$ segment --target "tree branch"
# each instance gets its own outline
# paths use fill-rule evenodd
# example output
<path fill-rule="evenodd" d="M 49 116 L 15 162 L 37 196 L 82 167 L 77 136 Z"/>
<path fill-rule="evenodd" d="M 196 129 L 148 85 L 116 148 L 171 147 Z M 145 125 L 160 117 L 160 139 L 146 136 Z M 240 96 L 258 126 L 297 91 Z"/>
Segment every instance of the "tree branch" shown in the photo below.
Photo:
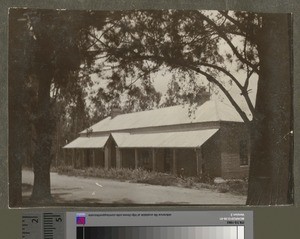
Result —
<path fill-rule="evenodd" d="M 245 83 L 243 87 L 246 91 L 247 90 L 249 85 L 249 82 L 250 78 L 254 72 L 253 70 L 251 71 L 247 74 L 247 79 L 246 77 Z"/>
<path fill-rule="evenodd" d="M 246 29 L 244 25 L 243 25 L 235 19 L 232 17 L 228 15 L 228 11 L 227 10 L 225 14 L 225 11 L 219 11 L 219 13 L 234 24 L 234 25 L 238 26 L 238 28 L 245 32 L 246 32 Z"/>
<path fill-rule="evenodd" d="M 216 65 L 211 64 L 203 62 L 200 62 L 199 64 L 204 66 L 213 68 L 220 71 L 232 79 L 232 80 L 237 86 L 241 91 L 241 95 L 243 95 L 252 114 L 254 114 L 255 109 L 250 99 L 246 88 L 243 86 L 241 84 L 231 73 L 223 68 Z M 252 72 L 254 72 L 253 70 Z"/>
<path fill-rule="evenodd" d="M 241 32 L 231 32 L 234 34 L 240 35 L 246 37 L 251 40 L 251 42 L 255 43 L 256 41 L 255 36 L 254 38 L 253 34 L 249 34 L 249 30 L 245 27 L 246 26 L 242 24 L 238 21 L 229 15 L 228 15 L 227 11 L 226 13 L 223 11 L 219 11 L 220 14 L 230 21 L 240 29 L 241 29 Z M 243 32 L 245 33 L 242 33 Z"/>
<path fill-rule="evenodd" d="M 242 56 L 237 49 L 233 44 L 230 39 L 226 36 L 226 34 L 222 29 L 221 31 L 220 27 L 209 18 L 207 17 L 203 14 L 201 14 L 201 18 L 207 22 L 210 25 L 214 28 L 221 38 L 223 38 L 228 45 L 229 45 L 233 52 L 241 62 L 248 65 L 258 74 L 259 74 L 258 65 L 253 64 Z"/>
<path fill-rule="evenodd" d="M 250 121 L 245 113 L 239 106 L 237 103 L 223 85 L 216 79 L 209 74 L 201 70 L 197 67 L 179 60 L 180 59 L 168 59 L 164 57 L 159 56 L 145 55 L 140 55 L 135 58 L 135 60 L 149 60 L 154 61 L 165 62 L 169 64 L 170 65 L 177 65 L 177 66 L 186 68 L 194 71 L 197 73 L 201 74 L 206 77 L 208 81 L 213 83 L 217 85 L 219 88 L 225 95 L 233 106 L 237 111 L 245 123 L 249 125 Z"/>
<path fill-rule="evenodd" d="M 205 76 L 209 82 L 216 84 L 219 88 L 225 95 L 230 102 L 237 111 L 245 123 L 248 124 L 250 123 L 250 121 L 243 110 L 242 110 L 230 94 L 220 82 L 213 77 L 207 73 L 195 67 L 191 66 L 183 66 Z"/>

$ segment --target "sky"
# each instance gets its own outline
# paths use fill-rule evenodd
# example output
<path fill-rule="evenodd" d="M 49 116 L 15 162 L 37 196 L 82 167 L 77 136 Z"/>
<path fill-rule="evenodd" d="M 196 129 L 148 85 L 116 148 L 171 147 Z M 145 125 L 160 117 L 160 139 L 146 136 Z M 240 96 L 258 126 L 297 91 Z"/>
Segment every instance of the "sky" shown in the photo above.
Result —
<path fill-rule="evenodd" d="M 164 96 L 167 90 L 169 82 L 172 80 L 172 73 L 168 72 L 164 69 L 162 69 L 155 73 L 151 73 L 150 77 L 153 84 L 156 90 L 162 94 L 161 104 L 164 100 Z M 212 95 L 210 99 L 218 100 L 222 101 L 231 105 L 231 104 L 225 95 L 216 87 L 208 83 L 208 81 L 203 76 L 199 75 L 199 76 L 196 80 L 199 85 L 207 86 L 207 91 L 209 91 L 208 86 L 210 86 L 210 91 Z M 231 84 L 225 83 L 226 88 L 228 91 L 250 118 L 251 118 L 247 105 L 239 89 L 235 84 Z M 225 61 L 222 66 L 229 70 L 232 75 L 233 75 L 243 84 L 246 78 L 246 73 L 242 70 L 236 72 L 237 65 L 235 62 L 236 58 L 233 57 L 233 61 L 231 62 Z M 257 74 L 253 74 L 250 79 L 248 88 L 251 101 L 255 105 L 256 94 L 257 90 L 257 84 L 258 78 Z M 91 77 L 92 81 L 96 84 L 90 89 L 88 91 L 89 97 L 100 87 L 105 89 L 108 81 L 98 77 L 96 74 L 92 74 Z M 220 41 L 219 46 L 219 52 L 223 55 L 230 53 L 232 54 L 232 50 L 225 42 Z M 232 42 L 236 47 L 238 49 L 242 49 L 243 45 L 241 37 L 233 37 Z M 224 82 L 229 82 L 229 78 L 223 75 L 218 79 Z M 135 84 L 138 86 L 141 82 L 137 81 Z M 90 104 L 89 100 L 87 98 L 87 104 Z"/>
<path fill-rule="evenodd" d="M 168 88 L 168 85 L 172 79 L 172 73 L 164 73 L 164 70 L 159 72 L 150 74 L 150 77 L 156 90 L 162 94 L 161 104 L 164 100 L 164 96 Z M 231 86 L 226 87 L 235 100 L 236 99 L 240 106 L 247 114 L 251 119 L 251 115 L 249 111 L 246 103 L 244 99 L 240 94 L 240 91 L 234 84 Z M 255 104 L 258 76 L 254 74 L 251 78 L 250 83 L 248 89 L 252 89 L 249 93 L 252 103 Z M 213 89 L 211 89 L 211 95 L 212 93 L 211 99 L 215 100 L 222 101 L 231 105 L 231 104 L 225 95 L 216 87 Z M 93 91 L 100 87 L 105 89 L 108 82 L 109 81 L 99 78 L 96 74 L 92 74 L 91 77 L 94 82 L 99 82 L 99 84 L 93 87 Z M 207 91 L 209 91 L 208 87 L 209 85 L 207 80 L 200 75 L 197 81 L 199 85 L 203 85 L 207 87 Z M 245 79 L 246 75 L 242 72 L 235 72 L 234 75 L 237 79 Z M 140 82 L 137 82 L 135 84 L 139 86 Z"/>

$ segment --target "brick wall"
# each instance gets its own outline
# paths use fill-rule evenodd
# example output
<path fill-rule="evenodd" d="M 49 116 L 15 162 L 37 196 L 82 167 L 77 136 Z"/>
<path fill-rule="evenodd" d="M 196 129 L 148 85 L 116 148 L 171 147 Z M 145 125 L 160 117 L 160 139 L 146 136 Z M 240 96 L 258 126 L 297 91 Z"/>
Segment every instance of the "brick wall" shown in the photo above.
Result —
<path fill-rule="evenodd" d="M 250 154 L 249 138 L 249 134 L 246 127 L 243 123 L 235 123 L 223 122 L 220 129 L 221 148 L 221 152 L 222 178 L 243 178 L 248 177 L 249 165 L 241 165 L 240 152 L 240 141 L 245 139 L 248 143 L 248 152 Z M 248 154 L 248 160 L 250 159 L 250 155 Z"/>
<path fill-rule="evenodd" d="M 221 157 L 220 136 L 220 131 L 219 131 L 214 135 L 202 145 L 201 149 L 202 155 L 202 163 L 204 163 L 204 169 L 203 173 L 205 173 L 212 177 L 220 177 L 222 173 L 221 172 Z"/>

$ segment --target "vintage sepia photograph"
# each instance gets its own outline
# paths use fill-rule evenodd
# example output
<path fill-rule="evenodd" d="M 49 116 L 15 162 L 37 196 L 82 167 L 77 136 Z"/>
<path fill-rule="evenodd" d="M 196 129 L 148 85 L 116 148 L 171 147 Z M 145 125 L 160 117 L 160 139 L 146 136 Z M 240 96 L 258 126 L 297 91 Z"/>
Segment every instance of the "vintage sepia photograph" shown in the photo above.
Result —
<path fill-rule="evenodd" d="M 9 207 L 70 206 L 85 206 L 90 207 L 107 206 L 166 205 L 286 205 L 293 204 L 293 144 L 292 15 L 288 14 L 198 10 L 128 10 L 124 11 L 60 10 L 21 8 L 10 8 L 9 13 L 9 177 Z"/>

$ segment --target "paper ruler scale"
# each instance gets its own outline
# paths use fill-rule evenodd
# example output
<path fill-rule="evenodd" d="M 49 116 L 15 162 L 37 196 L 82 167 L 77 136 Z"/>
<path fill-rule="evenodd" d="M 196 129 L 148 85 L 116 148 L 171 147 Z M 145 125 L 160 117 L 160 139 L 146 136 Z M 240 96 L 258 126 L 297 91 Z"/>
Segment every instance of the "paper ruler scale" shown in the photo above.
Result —
<path fill-rule="evenodd" d="M 23 239 L 42 238 L 42 226 L 41 215 L 39 214 L 26 214 L 22 216 L 22 237 Z"/>
<path fill-rule="evenodd" d="M 44 213 L 37 213 L 33 214 L 29 213 L 24 213 L 22 216 L 22 239 L 33 239 L 37 238 L 46 239 L 61 239 L 65 238 L 65 213 L 50 213 L 46 212 Z"/>

